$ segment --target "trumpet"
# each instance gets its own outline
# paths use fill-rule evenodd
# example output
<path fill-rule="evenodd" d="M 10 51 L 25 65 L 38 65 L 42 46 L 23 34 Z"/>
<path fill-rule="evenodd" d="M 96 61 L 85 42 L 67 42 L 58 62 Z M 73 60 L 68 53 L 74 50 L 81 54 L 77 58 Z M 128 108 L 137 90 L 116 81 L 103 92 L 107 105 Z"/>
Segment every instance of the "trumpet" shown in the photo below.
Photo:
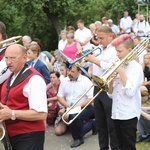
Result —
<path fill-rule="evenodd" d="M 76 64 L 78 61 L 78 66 L 80 66 L 84 65 L 84 64 L 86 61 L 85 57 L 86 58 L 89 54 L 93 54 L 96 50 L 97 52 L 96 53 L 96 57 L 102 53 L 102 49 L 98 46 L 97 47 L 91 50 L 92 49 L 86 50 L 83 52 L 85 54 L 74 61 L 69 64 L 71 65 Z"/>
<path fill-rule="evenodd" d="M 87 55 L 88 56 L 90 54 L 91 54 L 96 51 L 97 51 L 96 56 L 100 55 L 102 51 L 103 50 L 99 47 L 97 47 L 95 48 L 91 50 L 92 49 L 86 50 L 84 51 L 84 55 L 75 60 L 74 61 L 69 58 L 61 51 L 60 50 L 56 51 L 55 55 L 62 59 L 62 61 L 66 64 L 67 68 L 71 68 L 72 65 L 76 64 L 79 66 L 77 67 L 83 66 L 86 61 L 85 59 Z"/>
<path fill-rule="evenodd" d="M 93 81 L 96 85 L 97 86 L 101 89 L 100 90 L 86 105 L 82 108 L 80 112 L 76 113 L 78 114 L 72 119 L 73 120 L 67 121 L 64 119 L 66 115 L 68 115 L 71 110 L 78 104 L 85 95 L 94 85 L 94 84 L 84 93 L 83 94 L 67 111 L 62 115 L 62 119 L 65 123 L 69 125 L 70 124 L 74 121 L 87 106 L 103 91 L 105 91 L 107 92 L 109 88 L 109 83 L 113 80 L 114 76 L 113 78 L 112 76 L 117 69 L 121 66 L 123 65 L 127 65 L 130 61 L 136 58 L 146 49 L 149 44 L 149 40 L 150 40 L 148 37 L 147 39 L 143 39 L 136 47 L 132 49 L 133 50 L 115 65 L 115 66 L 113 65 L 104 72 L 101 76 L 102 77 L 94 76 L 96 75 L 91 75 L 91 77 Z"/>

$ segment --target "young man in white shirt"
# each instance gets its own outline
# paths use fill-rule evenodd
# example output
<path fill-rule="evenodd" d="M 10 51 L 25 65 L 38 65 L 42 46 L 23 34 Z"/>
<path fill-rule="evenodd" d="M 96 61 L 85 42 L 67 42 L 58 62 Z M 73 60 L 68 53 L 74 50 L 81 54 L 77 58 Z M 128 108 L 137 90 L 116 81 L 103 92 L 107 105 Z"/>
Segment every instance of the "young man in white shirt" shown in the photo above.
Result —
<path fill-rule="evenodd" d="M 139 116 L 140 118 L 141 106 L 141 96 L 140 87 L 143 81 L 143 71 L 141 66 L 138 62 L 133 59 L 133 60 L 129 61 L 128 64 L 122 64 L 116 71 L 113 76 L 115 78 L 110 82 L 109 87 L 108 95 L 111 97 L 113 101 L 112 108 L 112 119 L 114 120 L 115 126 L 116 131 L 119 142 L 119 147 L 121 150 L 125 149 L 126 150 L 133 149 L 131 150 L 136 150 L 136 145 L 135 147 L 136 139 L 137 123 Z M 124 57 L 125 57 L 131 52 L 134 47 L 134 44 L 132 39 L 130 35 L 126 34 L 124 34 L 119 37 L 112 42 L 112 45 L 115 46 L 115 47 L 117 51 L 117 55 L 121 61 Z"/>
<path fill-rule="evenodd" d="M 120 22 L 120 26 L 121 34 L 126 34 L 124 33 L 130 34 L 131 32 L 132 24 L 132 20 L 130 16 L 128 16 L 128 12 L 126 11 L 124 12 L 124 16 L 125 17 L 121 18 Z"/>
<path fill-rule="evenodd" d="M 75 32 L 74 38 L 76 42 L 78 42 L 82 47 L 84 52 L 84 50 L 87 50 L 92 49 L 92 47 L 90 43 L 91 37 L 92 37 L 90 29 L 86 28 L 84 25 L 84 21 L 82 20 L 78 20 L 77 23 L 78 28 Z"/>
<path fill-rule="evenodd" d="M 94 114 L 95 116 L 97 129 L 98 133 L 98 137 L 100 149 L 103 149 L 108 150 L 110 144 L 111 149 L 114 150 L 118 150 L 118 141 L 116 135 L 114 124 L 113 120 L 111 118 L 112 100 L 110 99 L 105 91 L 102 91 L 94 100 Z M 107 26 L 103 26 L 99 28 L 97 32 L 97 37 L 99 38 L 101 46 L 102 51 L 100 55 L 96 57 L 94 56 L 96 55 L 88 55 L 86 60 L 92 63 L 93 63 L 93 68 L 92 75 L 98 76 L 99 77 L 109 68 L 112 63 L 112 62 L 115 58 L 116 54 L 115 46 L 114 48 L 110 43 L 113 41 L 114 37 L 114 33 L 113 33 L 111 28 Z M 96 86 L 94 88 L 94 95 L 96 95 L 100 90 L 101 89 Z"/>

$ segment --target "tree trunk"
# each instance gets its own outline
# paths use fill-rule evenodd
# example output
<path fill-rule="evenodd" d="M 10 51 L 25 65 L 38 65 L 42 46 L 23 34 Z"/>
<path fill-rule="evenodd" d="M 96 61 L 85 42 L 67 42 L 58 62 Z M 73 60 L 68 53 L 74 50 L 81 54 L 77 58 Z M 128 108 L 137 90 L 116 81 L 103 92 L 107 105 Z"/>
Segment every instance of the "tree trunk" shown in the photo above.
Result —
<path fill-rule="evenodd" d="M 58 21 L 58 14 L 55 14 L 51 13 L 47 7 L 43 7 L 43 10 L 47 16 L 51 21 L 59 37 L 59 35 L 62 29 L 61 28 Z"/>

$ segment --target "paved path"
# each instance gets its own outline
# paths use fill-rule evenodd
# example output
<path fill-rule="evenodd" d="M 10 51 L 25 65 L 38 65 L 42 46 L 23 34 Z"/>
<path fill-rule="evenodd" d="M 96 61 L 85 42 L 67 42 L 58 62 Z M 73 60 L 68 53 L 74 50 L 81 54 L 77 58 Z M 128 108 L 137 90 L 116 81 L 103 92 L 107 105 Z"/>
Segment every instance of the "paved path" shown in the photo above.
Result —
<path fill-rule="evenodd" d="M 46 133 L 45 146 L 44 150 L 97 150 L 99 149 L 98 144 L 98 142 L 97 135 L 92 135 L 92 133 L 90 132 L 84 136 L 84 144 L 83 144 L 80 146 L 76 148 L 70 148 L 70 146 L 72 142 L 72 138 L 69 132 L 68 132 L 64 135 L 60 136 L 56 136 L 54 133 L 53 127 L 49 127 L 46 129 Z M 0 141 L 0 150 L 4 150 L 3 147 L 2 143 Z"/>

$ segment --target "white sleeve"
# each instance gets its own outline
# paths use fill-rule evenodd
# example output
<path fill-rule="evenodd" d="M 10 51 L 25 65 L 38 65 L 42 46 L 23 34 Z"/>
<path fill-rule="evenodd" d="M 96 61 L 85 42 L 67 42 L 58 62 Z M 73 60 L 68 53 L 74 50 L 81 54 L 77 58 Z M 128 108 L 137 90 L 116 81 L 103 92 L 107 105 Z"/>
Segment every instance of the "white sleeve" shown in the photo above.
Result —
<path fill-rule="evenodd" d="M 133 30 L 136 34 L 138 30 L 137 26 L 138 28 L 138 23 L 136 23 L 133 28 Z"/>
<path fill-rule="evenodd" d="M 44 80 L 41 76 L 37 75 L 35 75 L 31 77 L 28 83 L 24 86 L 23 91 L 24 96 L 28 98 L 29 104 L 29 108 L 32 109 L 36 110 L 38 112 L 47 112 L 47 101 L 46 88 L 46 84 Z"/>
<path fill-rule="evenodd" d="M 60 84 L 58 91 L 57 96 L 60 97 L 64 98 L 64 91 L 63 93 L 64 89 L 64 86 L 63 88 L 64 79 Z"/>
<path fill-rule="evenodd" d="M 123 19 L 121 17 L 120 24 L 120 28 L 123 28 Z"/>
<path fill-rule="evenodd" d="M 11 72 L 9 69 L 2 75 L 0 75 L 0 85 L 2 83 L 10 76 Z M 0 62 L 0 73 L 1 73 L 3 69 L 7 67 L 6 63 L 4 59 L 4 57 Z"/>
<path fill-rule="evenodd" d="M 85 85 L 85 91 L 87 91 L 87 89 L 88 89 L 92 86 L 93 86 L 86 94 L 87 98 L 93 98 L 94 89 L 93 82 L 92 84 L 91 80 L 89 80 L 86 76 L 87 80 L 86 78 L 84 85 Z M 87 84 L 85 84 L 85 83 L 86 83 Z"/>
<path fill-rule="evenodd" d="M 129 75 L 128 76 L 127 83 L 126 81 L 126 86 L 124 87 L 122 87 L 122 92 L 123 90 L 125 94 L 130 97 L 133 97 L 137 91 L 138 87 L 141 86 L 144 78 L 143 75 L 142 67 L 140 66 L 142 68 L 137 68 L 135 65 L 135 68 L 132 68 L 132 73 Z"/>

